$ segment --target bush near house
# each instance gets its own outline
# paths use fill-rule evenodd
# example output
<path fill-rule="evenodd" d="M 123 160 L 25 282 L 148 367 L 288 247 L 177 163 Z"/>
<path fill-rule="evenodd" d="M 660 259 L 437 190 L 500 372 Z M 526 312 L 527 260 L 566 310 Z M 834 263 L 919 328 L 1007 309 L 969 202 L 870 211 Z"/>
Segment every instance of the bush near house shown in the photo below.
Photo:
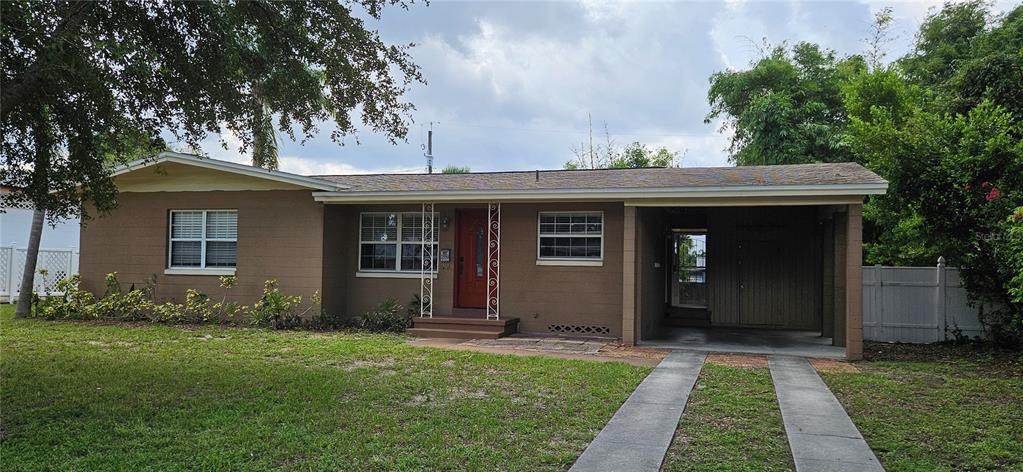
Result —
<path fill-rule="evenodd" d="M 224 290 L 219 301 L 214 301 L 209 295 L 193 289 L 186 290 L 186 303 L 156 302 L 153 298 L 156 281 L 155 276 L 146 281 L 140 289 L 133 286 L 127 291 L 123 291 L 116 272 L 107 274 L 105 281 L 106 289 L 102 297 L 97 297 L 80 287 L 80 276 L 76 275 L 56 282 L 53 292 L 63 294 L 44 297 L 34 296 L 32 317 L 56 320 L 146 321 L 155 323 L 248 325 L 276 329 L 354 330 L 401 333 L 411 325 L 412 307 L 407 311 L 393 299 L 384 300 L 378 306 L 361 316 L 351 317 L 321 311 L 319 294 L 315 293 L 308 304 L 303 304 L 303 297 L 282 292 L 277 281 L 272 279 L 265 282 L 262 296 L 251 306 L 228 300 L 228 294 L 237 281 L 233 276 L 220 276 L 220 285 Z M 408 306 L 419 307 L 417 296 Z"/>

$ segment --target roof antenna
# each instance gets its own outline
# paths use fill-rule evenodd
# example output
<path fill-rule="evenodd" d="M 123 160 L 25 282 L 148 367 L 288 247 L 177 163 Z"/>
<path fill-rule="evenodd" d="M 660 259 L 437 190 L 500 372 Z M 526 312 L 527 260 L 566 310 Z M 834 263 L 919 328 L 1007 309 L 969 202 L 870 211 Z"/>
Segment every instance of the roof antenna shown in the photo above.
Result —
<path fill-rule="evenodd" d="M 432 131 L 433 122 L 430 122 L 430 129 L 428 130 L 428 134 L 427 147 L 425 156 L 427 160 L 427 170 L 428 174 L 432 174 L 433 168 L 432 140 Z"/>

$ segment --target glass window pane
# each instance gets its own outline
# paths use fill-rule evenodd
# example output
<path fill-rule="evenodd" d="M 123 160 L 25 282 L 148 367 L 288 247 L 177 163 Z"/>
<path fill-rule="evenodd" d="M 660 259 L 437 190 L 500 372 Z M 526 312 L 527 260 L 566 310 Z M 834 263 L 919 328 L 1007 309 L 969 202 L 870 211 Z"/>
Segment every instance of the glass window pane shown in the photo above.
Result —
<path fill-rule="evenodd" d="M 539 257 L 574 258 L 582 258 L 599 259 L 601 256 L 601 237 L 540 237 Z"/>
<path fill-rule="evenodd" d="M 401 219 L 401 237 L 402 241 L 422 241 L 423 229 L 423 217 L 422 213 L 404 213 Z M 437 228 L 433 226 L 432 239 L 435 243 L 437 240 Z M 429 219 L 427 215 L 427 223 L 430 224 Z M 432 221 L 434 225 L 436 224 L 436 221 Z"/>
<path fill-rule="evenodd" d="M 395 244 L 361 244 L 360 268 L 364 270 L 396 270 L 396 251 L 397 249 Z"/>
<path fill-rule="evenodd" d="M 199 241 L 172 241 L 171 246 L 171 267 L 201 267 L 201 247 L 202 243 Z"/>
<path fill-rule="evenodd" d="M 397 214 L 364 214 L 361 218 L 361 229 L 360 233 L 361 241 L 371 242 L 385 242 L 397 240 L 398 218 Z"/>
<path fill-rule="evenodd" d="M 577 235 L 600 235 L 602 232 L 602 215 L 596 214 L 562 215 L 549 215 L 540 214 L 539 231 L 542 234 Z"/>
<path fill-rule="evenodd" d="M 422 244 L 402 244 L 401 253 L 401 271 L 413 271 L 417 272 L 421 271 L 422 253 Z M 438 252 L 437 245 L 433 245 L 432 266 L 427 267 L 427 270 L 431 270 L 432 267 L 434 272 L 437 265 L 437 256 Z"/>
<path fill-rule="evenodd" d="M 200 211 L 176 211 L 171 213 L 171 234 L 172 238 L 195 238 L 197 239 L 202 237 L 202 221 L 203 213 Z"/>
<path fill-rule="evenodd" d="M 207 211 L 206 232 L 206 237 L 216 239 L 237 239 L 237 213 L 234 211 Z"/>
<path fill-rule="evenodd" d="M 206 249 L 206 267 L 235 267 L 237 254 L 237 242 L 231 241 L 208 241 Z"/>

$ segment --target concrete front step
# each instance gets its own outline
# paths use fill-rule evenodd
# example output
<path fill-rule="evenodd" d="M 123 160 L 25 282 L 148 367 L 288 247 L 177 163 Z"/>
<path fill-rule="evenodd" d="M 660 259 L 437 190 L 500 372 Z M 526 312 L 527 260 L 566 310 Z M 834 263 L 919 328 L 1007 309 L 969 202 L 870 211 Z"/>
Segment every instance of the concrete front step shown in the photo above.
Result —
<path fill-rule="evenodd" d="M 411 328 L 406 330 L 406 333 L 413 336 L 428 338 L 443 338 L 466 339 L 498 339 L 504 335 L 499 332 L 443 329 Z"/>
<path fill-rule="evenodd" d="M 472 318 L 436 316 L 431 318 L 413 318 L 413 328 L 406 330 L 408 334 L 424 337 L 456 338 L 463 339 L 495 339 L 517 332 L 518 318 L 513 318 L 498 320 L 492 320 Z"/>

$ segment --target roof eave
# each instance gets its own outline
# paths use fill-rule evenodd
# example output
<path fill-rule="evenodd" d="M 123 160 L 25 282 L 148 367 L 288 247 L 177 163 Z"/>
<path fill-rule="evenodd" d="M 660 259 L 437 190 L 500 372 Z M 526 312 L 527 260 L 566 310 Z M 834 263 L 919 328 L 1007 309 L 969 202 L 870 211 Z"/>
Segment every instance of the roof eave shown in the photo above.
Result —
<path fill-rule="evenodd" d="M 145 158 L 136 160 L 115 168 L 111 175 L 113 177 L 131 172 L 166 162 L 170 162 L 216 170 L 286 183 L 324 192 L 335 192 L 344 190 L 350 187 L 325 180 L 280 171 L 272 170 L 226 161 L 199 157 L 194 155 L 167 151 L 159 153 L 155 158 Z"/>
<path fill-rule="evenodd" d="M 865 184 L 779 185 L 728 186 L 710 187 L 631 188 L 615 189 L 581 189 L 457 190 L 421 191 L 360 191 L 314 192 L 313 196 L 316 201 L 327 203 L 356 203 L 426 201 L 436 202 L 453 201 L 480 201 L 583 200 L 604 201 L 683 198 L 788 197 L 807 197 L 860 196 L 884 194 L 889 184 L 885 182 Z"/>

